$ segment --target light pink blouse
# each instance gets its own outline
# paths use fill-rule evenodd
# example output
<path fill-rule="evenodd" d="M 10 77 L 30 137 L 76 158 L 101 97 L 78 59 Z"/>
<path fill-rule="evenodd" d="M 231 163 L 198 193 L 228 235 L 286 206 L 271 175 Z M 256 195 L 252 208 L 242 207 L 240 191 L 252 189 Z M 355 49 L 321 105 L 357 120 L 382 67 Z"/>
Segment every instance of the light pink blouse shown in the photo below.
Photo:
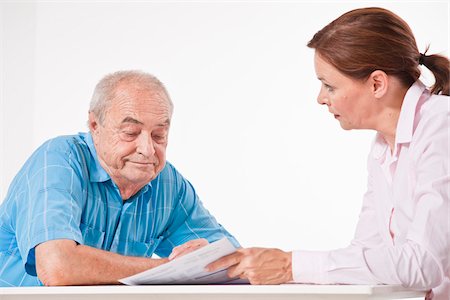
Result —
<path fill-rule="evenodd" d="M 434 300 L 450 300 L 450 174 L 449 170 L 450 148 L 450 96 L 431 95 L 421 82 L 417 80 L 407 92 L 401 109 L 396 132 L 395 148 L 392 153 L 382 136 L 377 134 L 368 158 L 368 189 L 365 195 L 354 239 L 349 247 L 330 251 L 293 251 L 292 257 L 293 277 L 295 282 L 328 284 L 398 284 L 420 290 L 433 290 Z"/>

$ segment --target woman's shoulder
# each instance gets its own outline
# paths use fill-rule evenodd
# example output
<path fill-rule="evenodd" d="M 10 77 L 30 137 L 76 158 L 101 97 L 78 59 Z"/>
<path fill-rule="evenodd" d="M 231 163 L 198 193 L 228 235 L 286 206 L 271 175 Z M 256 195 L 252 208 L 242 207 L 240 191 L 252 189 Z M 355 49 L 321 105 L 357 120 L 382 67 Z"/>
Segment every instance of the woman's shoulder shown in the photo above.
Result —
<path fill-rule="evenodd" d="M 421 115 L 424 117 L 432 117 L 438 115 L 448 115 L 450 112 L 450 96 L 444 95 L 431 95 L 427 101 L 424 104 L 421 110 Z"/>
<path fill-rule="evenodd" d="M 427 145 L 431 143 L 435 143 L 439 140 L 444 139 L 448 139 L 448 135 L 450 111 L 450 97 L 445 95 L 431 95 L 420 109 L 418 118 L 415 122 L 415 127 L 413 139 L 413 144 L 420 144 Z"/>

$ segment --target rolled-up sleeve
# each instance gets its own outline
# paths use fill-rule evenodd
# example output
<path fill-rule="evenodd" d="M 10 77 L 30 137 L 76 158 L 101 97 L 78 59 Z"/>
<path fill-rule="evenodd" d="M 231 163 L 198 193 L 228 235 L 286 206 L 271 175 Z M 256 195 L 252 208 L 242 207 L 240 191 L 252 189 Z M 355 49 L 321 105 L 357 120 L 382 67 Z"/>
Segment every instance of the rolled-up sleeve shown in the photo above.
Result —
<path fill-rule="evenodd" d="M 72 161 L 72 156 L 70 152 L 61 152 L 43 148 L 38 150 L 34 155 L 33 160 L 23 178 L 27 183 L 25 193 L 27 192 L 26 203 L 17 206 L 17 214 L 16 231 L 18 246 L 27 273 L 36 276 L 34 249 L 37 245 L 46 241 L 57 239 L 70 239 L 82 244 L 82 238 L 79 227 L 81 212 L 81 206 L 82 184 Z M 45 147 L 50 148 L 49 142 Z"/>

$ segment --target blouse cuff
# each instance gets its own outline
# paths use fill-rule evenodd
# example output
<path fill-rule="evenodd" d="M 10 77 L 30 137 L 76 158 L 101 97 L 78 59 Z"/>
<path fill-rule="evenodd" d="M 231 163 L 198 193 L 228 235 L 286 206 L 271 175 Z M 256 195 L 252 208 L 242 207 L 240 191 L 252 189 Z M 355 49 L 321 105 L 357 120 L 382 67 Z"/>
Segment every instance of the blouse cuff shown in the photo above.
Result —
<path fill-rule="evenodd" d="M 308 283 L 323 284 L 327 283 L 327 264 L 329 253 L 328 251 L 302 251 L 298 250 L 292 252 L 292 271 L 293 281 L 299 283 Z"/>

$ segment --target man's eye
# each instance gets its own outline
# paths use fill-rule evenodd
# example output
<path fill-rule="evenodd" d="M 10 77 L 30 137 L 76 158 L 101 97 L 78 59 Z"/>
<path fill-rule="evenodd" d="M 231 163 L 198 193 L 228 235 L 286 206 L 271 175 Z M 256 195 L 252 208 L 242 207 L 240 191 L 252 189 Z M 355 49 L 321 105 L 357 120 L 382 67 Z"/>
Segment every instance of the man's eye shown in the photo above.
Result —
<path fill-rule="evenodd" d="M 126 135 L 129 136 L 133 137 L 138 135 L 138 133 L 134 132 L 125 132 Z"/>
<path fill-rule="evenodd" d="M 153 139 L 158 142 L 162 142 L 165 141 L 166 136 L 162 135 L 153 135 Z"/>
<path fill-rule="evenodd" d="M 131 141 L 135 139 L 139 134 L 139 132 L 125 131 L 123 131 L 122 134 L 122 139 L 129 141 Z"/>

